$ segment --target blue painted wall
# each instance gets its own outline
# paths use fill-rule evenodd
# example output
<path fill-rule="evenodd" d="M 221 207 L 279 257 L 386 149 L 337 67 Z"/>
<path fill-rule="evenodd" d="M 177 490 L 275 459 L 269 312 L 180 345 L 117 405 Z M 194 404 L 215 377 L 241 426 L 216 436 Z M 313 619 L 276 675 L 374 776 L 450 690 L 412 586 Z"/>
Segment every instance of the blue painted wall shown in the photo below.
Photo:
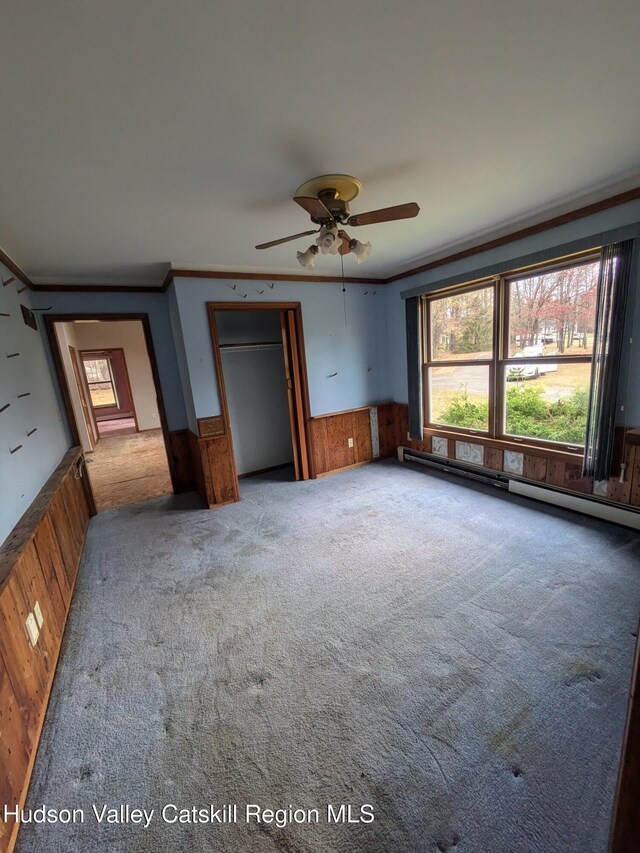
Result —
<path fill-rule="evenodd" d="M 30 294 L 27 290 L 18 295 L 22 283 L 15 281 L 6 287 L 0 287 L 0 313 L 11 316 L 0 316 L 0 409 L 9 404 L 0 414 L 0 543 L 6 538 L 60 461 L 69 446 L 68 438 L 59 409 L 40 333 L 29 328 L 23 321 L 20 304 L 30 305 Z M 11 273 L 0 265 L 3 280 L 9 280 Z M 22 444 L 21 449 L 11 455 L 10 450 Z M 19 356 L 7 359 L 7 354 L 17 352 Z M 26 394 L 30 396 L 18 398 L 18 394 Z M 26 434 L 36 428 L 30 437 Z"/>
<path fill-rule="evenodd" d="M 437 289 L 439 281 L 468 272 L 471 278 L 474 271 L 488 266 L 576 240 L 594 234 L 640 221 L 640 201 L 634 201 L 494 249 L 396 282 L 383 288 L 385 309 L 388 362 L 388 384 L 384 395 L 398 402 L 407 402 L 406 338 L 405 329 L 405 307 L 400 293 L 424 285 L 426 289 Z M 638 306 L 640 301 L 637 291 L 632 293 L 628 304 L 626 345 L 621 373 L 619 406 L 624 406 L 624 412 L 619 412 L 619 420 L 633 426 L 640 426 L 640 396 L 637 378 L 640 374 L 640 315 Z M 634 381 L 627 382 L 626 376 L 636 377 Z M 635 344 L 628 343 L 633 336 Z"/>
<path fill-rule="evenodd" d="M 231 281 L 212 279 L 182 278 L 174 283 L 196 418 L 220 414 L 220 409 L 206 308 L 206 302 L 301 302 L 311 409 L 312 416 L 364 406 L 385 399 L 388 386 L 383 287 L 347 283 L 345 296 L 340 283 L 300 281 L 292 282 Z"/>

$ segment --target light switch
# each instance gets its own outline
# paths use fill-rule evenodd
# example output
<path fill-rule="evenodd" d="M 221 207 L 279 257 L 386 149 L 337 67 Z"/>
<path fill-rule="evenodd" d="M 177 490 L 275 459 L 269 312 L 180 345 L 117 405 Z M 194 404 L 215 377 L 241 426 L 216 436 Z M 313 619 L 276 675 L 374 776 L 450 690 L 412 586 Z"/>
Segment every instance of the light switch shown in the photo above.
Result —
<path fill-rule="evenodd" d="M 32 646 L 35 647 L 37 643 L 39 635 L 39 628 L 33 613 L 29 613 L 29 614 L 26 620 L 26 626 L 30 641 Z"/>
<path fill-rule="evenodd" d="M 42 611 L 38 601 L 36 601 L 34 608 L 34 613 L 39 629 L 42 629 L 44 620 L 43 619 Z"/>
<path fill-rule="evenodd" d="M 353 438 L 349 438 L 348 441 L 348 446 L 349 448 L 353 448 L 354 444 L 354 442 Z"/>

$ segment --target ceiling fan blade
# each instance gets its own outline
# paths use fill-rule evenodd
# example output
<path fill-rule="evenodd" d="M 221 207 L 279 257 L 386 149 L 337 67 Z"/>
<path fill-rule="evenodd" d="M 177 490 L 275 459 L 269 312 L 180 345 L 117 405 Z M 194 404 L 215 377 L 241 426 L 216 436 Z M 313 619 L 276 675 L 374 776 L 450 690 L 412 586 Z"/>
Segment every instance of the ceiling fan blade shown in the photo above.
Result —
<path fill-rule="evenodd" d="M 319 198 L 306 196 L 296 196 L 293 200 L 307 211 L 312 218 L 320 220 L 333 218 L 332 217 L 331 213 Z"/>
<path fill-rule="evenodd" d="M 291 241 L 302 237 L 311 235 L 317 233 L 316 229 L 310 230 L 286 237 L 261 244 L 255 246 L 256 249 L 264 249 L 268 248 Z"/>
<path fill-rule="evenodd" d="M 350 216 L 347 222 L 348 226 L 358 226 L 416 217 L 420 209 L 416 202 L 376 210 Z"/>

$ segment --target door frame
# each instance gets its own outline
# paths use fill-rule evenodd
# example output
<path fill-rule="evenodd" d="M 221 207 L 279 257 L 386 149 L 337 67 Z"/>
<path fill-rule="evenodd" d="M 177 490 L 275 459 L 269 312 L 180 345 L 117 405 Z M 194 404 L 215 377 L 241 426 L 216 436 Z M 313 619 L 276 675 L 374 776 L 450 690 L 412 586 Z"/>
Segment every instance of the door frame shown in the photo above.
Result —
<path fill-rule="evenodd" d="M 281 320 L 281 329 L 285 359 L 285 369 L 289 374 L 286 379 L 291 379 L 291 386 L 288 390 L 289 409 L 296 476 L 298 480 L 314 479 L 315 475 L 310 424 L 310 407 L 302 317 L 301 302 L 244 302 L 227 301 L 223 302 L 206 302 L 222 417 L 226 433 L 229 437 L 234 472 L 237 487 L 237 471 L 224 377 L 223 366 L 216 320 L 216 312 L 245 311 L 264 311 L 279 312 Z"/>
<path fill-rule="evenodd" d="M 122 357 L 124 368 L 125 379 L 131 402 L 132 415 L 135 423 L 136 433 L 140 431 L 137 416 L 135 405 L 135 401 L 132 390 L 124 347 L 107 347 L 98 349 L 83 349 L 78 351 L 82 362 L 82 367 L 86 378 L 86 371 L 84 371 L 84 356 L 94 354 L 98 356 L 102 354 L 108 354 L 112 352 L 120 352 Z M 91 405 L 97 426 L 99 422 L 95 407 L 91 400 Z M 105 416 L 102 422 L 114 419 L 118 419 L 121 415 Z M 112 377 L 112 382 L 117 393 L 117 388 L 111 367 L 109 367 Z"/>
<path fill-rule="evenodd" d="M 61 355 L 59 344 L 55 330 L 55 323 L 73 322 L 77 320 L 97 320 L 101 322 L 141 321 L 155 389 L 160 422 L 168 465 L 174 493 L 178 493 L 179 487 L 174 456 L 171 449 L 171 441 L 168 426 L 148 313 L 96 313 L 85 313 L 47 314 L 43 315 L 47 337 L 65 410 L 73 445 L 81 444 Z"/>
<path fill-rule="evenodd" d="M 80 363 L 77 350 L 73 345 L 68 345 L 71 363 L 78 390 L 82 412 L 92 450 L 94 449 L 100 436 L 95 435 L 94 424 L 93 409 L 86 375 Z"/>

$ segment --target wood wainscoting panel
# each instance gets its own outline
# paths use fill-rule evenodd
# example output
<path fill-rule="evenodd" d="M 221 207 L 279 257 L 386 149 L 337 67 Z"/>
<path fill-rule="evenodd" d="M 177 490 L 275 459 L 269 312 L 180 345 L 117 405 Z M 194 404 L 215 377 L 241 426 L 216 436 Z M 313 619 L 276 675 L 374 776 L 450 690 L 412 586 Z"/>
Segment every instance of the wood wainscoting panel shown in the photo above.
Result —
<path fill-rule="evenodd" d="M 0 794 L 5 802 L 23 807 L 41 732 L 92 507 L 84 485 L 82 451 L 74 447 L 66 455 L 0 549 Z M 14 820 L 4 824 L 0 819 L 0 851 L 13 850 L 18 829 Z M 28 617 L 34 618 L 39 607 L 42 621 L 36 643 L 32 645 L 26 626 Z"/>
<path fill-rule="evenodd" d="M 57 582 L 65 613 L 68 609 L 72 591 L 72 586 L 67 575 L 59 543 L 52 527 L 50 516 L 46 515 L 37 527 L 34 536 L 34 543 L 48 586 L 53 586 L 54 578 Z"/>
<path fill-rule="evenodd" d="M 313 470 L 316 477 L 329 470 L 328 468 L 326 454 L 327 443 L 326 426 L 326 419 L 311 418 L 309 422 L 309 429 L 311 437 L 311 442 L 313 450 Z"/>
<path fill-rule="evenodd" d="M 26 741 L 24 735 L 24 720 L 3 660 L 0 655 L 0 805 L 14 805 L 19 802 L 23 784 L 29 763 L 30 746 Z M 7 850 L 15 828 L 15 820 L 11 819 L 5 824 L 0 818 L 0 849 Z"/>
<path fill-rule="evenodd" d="M 195 474 L 188 429 L 169 432 L 170 450 L 173 458 L 172 473 L 172 480 L 175 494 L 179 494 L 196 488 Z"/>
<path fill-rule="evenodd" d="M 196 490 L 209 508 L 228 503 L 239 501 L 238 483 L 230 440 L 227 434 L 209 438 L 200 438 L 189 431 L 189 437 Z"/>
<path fill-rule="evenodd" d="M 490 447 L 486 447 L 484 455 L 484 466 L 492 470 L 501 471 L 503 470 L 503 452 L 500 448 Z"/>
<path fill-rule="evenodd" d="M 371 431 L 371 409 L 375 407 L 377 411 L 379 442 L 379 458 L 394 456 L 408 427 L 407 407 L 392 403 L 384 403 L 340 412 L 324 414 L 310 418 L 309 422 L 313 448 L 314 472 L 318 476 L 374 461 Z"/>
<path fill-rule="evenodd" d="M 354 442 L 354 463 L 359 464 L 373 460 L 370 409 L 356 410 L 352 416 L 352 434 Z"/>
<path fill-rule="evenodd" d="M 546 478 L 548 464 L 548 460 L 545 458 L 527 454 L 524 455 L 523 472 L 523 477 L 538 482 L 544 482 Z"/>

